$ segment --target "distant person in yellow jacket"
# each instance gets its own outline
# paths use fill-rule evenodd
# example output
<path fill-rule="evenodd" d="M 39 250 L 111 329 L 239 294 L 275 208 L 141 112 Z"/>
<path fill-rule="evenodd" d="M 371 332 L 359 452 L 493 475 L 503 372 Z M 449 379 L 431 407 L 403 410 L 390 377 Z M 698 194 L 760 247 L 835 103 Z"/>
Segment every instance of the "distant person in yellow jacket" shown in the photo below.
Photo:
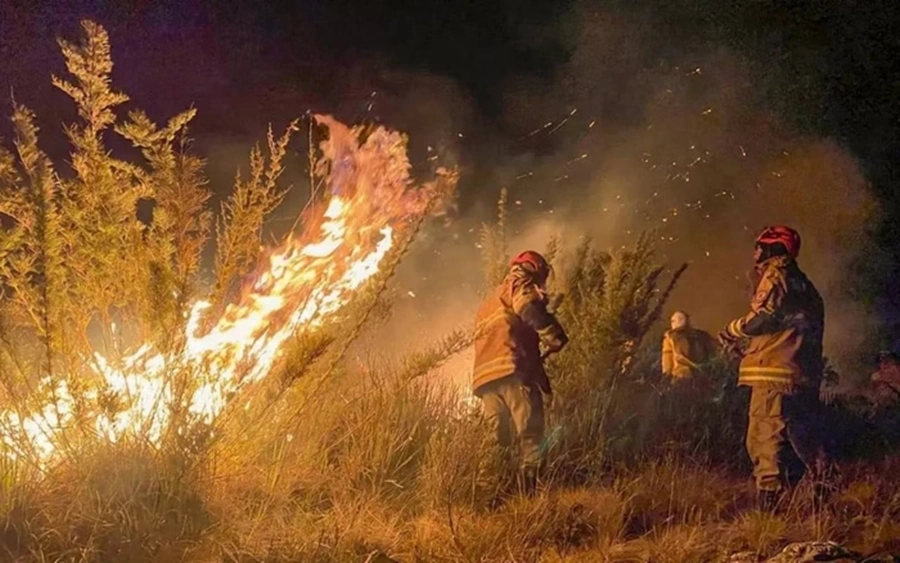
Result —
<path fill-rule="evenodd" d="M 707 332 L 693 327 L 688 314 L 683 311 L 675 311 L 670 320 L 670 329 L 663 336 L 661 365 L 663 374 L 671 379 L 672 383 L 686 382 L 697 383 L 698 379 L 704 378 L 706 365 L 716 356 L 718 349 L 718 345 L 715 339 Z"/>

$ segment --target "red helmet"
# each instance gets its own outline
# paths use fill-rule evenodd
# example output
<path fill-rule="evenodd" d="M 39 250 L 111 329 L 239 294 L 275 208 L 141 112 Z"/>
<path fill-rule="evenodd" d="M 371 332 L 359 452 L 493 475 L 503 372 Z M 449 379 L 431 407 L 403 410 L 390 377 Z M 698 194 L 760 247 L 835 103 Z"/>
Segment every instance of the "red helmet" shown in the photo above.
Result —
<path fill-rule="evenodd" d="M 517 266 L 524 266 L 530 271 L 537 275 L 539 279 L 544 280 L 549 276 L 550 270 L 549 262 L 540 254 L 532 250 L 528 250 L 521 253 L 514 258 L 511 262 L 510 267 Z"/>
<path fill-rule="evenodd" d="M 770 245 L 778 243 L 782 244 L 787 252 L 792 258 L 796 258 L 799 254 L 801 243 L 801 238 L 797 231 L 787 226 L 774 226 L 765 228 L 761 234 L 756 238 L 756 244 L 761 244 Z"/>

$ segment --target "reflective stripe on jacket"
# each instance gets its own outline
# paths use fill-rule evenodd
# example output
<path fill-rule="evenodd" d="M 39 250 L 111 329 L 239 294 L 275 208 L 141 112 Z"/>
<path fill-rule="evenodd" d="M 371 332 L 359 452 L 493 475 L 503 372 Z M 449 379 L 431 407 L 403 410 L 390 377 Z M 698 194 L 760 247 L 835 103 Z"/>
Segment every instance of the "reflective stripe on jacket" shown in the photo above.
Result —
<path fill-rule="evenodd" d="M 546 300 L 542 291 L 535 285 L 526 271 L 520 268 L 514 268 L 498 287 L 491 291 L 482 304 L 476 316 L 475 358 L 473 376 L 473 391 L 477 396 L 479 388 L 487 383 L 515 374 L 525 382 L 537 384 L 546 392 L 550 391 L 541 356 L 541 343 L 554 351 L 561 349 L 567 341 L 567 337 L 555 317 L 546 311 Z"/>
<path fill-rule="evenodd" d="M 766 260 L 755 269 L 759 280 L 751 304 L 751 310 L 747 315 L 731 322 L 726 330 L 735 336 L 748 339 L 739 370 L 739 385 L 773 385 L 787 388 L 819 386 L 823 370 L 822 343 L 824 328 L 824 304 L 816 288 L 790 257 L 781 256 Z"/>

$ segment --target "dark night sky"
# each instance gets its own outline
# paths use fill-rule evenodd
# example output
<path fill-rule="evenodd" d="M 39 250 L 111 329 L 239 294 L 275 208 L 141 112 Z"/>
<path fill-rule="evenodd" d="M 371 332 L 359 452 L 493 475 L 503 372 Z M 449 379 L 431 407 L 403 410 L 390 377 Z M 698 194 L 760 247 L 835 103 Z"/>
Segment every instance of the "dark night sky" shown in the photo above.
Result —
<path fill-rule="evenodd" d="M 75 37 L 80 18 L 92 17 L 107 27 L 113 42 L 116 82 L 140 106 L 162 118 L 192 103 L 201 109 L 196 126 L 197 134 L 253 135 L 267 120 L 278 122 L 309 108 L 361 114 L 370 88 L 378 85 L 378 68 L 424 71 L 452 78 L 475 103 L 478 124 L 489 129 L 500 107 L 504 82 L 517 75 L 548 76 L 571 55 L 575 23 L 568 13 L 574 2 L 539 2 L 532 0 L 477 2 L 462 0 L 426 1 L 237 2 L 233 1 L 158 2 L 77 0 L 69 2 L 9 1 L 0 3 L 0 84 L 14 90 L 18 98 L 37 108 L 47 123 L 67 109 L 46 74 L 62 71 L 54 36 Z M 896 199 L 892 157 L 900 145 L 900 70 L 897 2 L 886 0 L 863 2 L 670 0 L 637 2 L 608 0 L 595 2 L 598 7 L 636 18 L 655 29 L 645 64 L 650 66 L 672 54 L 722 44 L 735 50 L 750 61 L 762 96 L 769 96 L 772 107 L 800 126 L 833 137 L 850 146 L 889 199 Z"/>
<path fill-rule="evenodd" d="M 192 131 L 200 151 L 209 155 L 213 187 L 229 181 L 249 142 L 260 138 L 268 121 L 277 128 L 311 108 L 350 121 L 374 115 L 367 111 L 373 91 L 377 118 L 412 134 L 414 147 L 446 146 L 464 167 L 461 209 L 495 199 L 494 170 L 498 161 L 514 162 L 519 153 L 552 154 L 559 143 L 549 137 L 523 141 L 523 134 L 548 118 L 537 114 L 531 123 L 509 118 L 511 84 L 519 91 L 547 89 L 576 51 L 585 20 L 577 14 L 601 11 L 629 23 L 641 46 L 622 69 L 610 68 L 607 74 L 618 81 L 602 99 L 608 121 L 641 122 L 631 98 L 650 72 L 700 53 L 729 49 L 749 70 L 758 104 L 799 132 L 835 140 L 856 156 L 888 219 L 872 226 L 876 243 L 889 251 L 876 262 L 868 251 L 861 253 L 854 279 L 865 299 L 879 294 L 900 310 L 900 289 L 892 282 L 900 271 L 900 197 L 897 155 L 900 149 L 900 3 L 893 0 L 846 1 L 712 0 L 627 0 L 544 2 L 529 0 L 391 0 L 307 2 L 191 2 L 93 1 L 49 2 L 6 0 L 0 4 L 0 87 L 37 110 L 49 152 L 65 154 L 65 144 L 54 125 L 74 117 L 65 98 L 50 85 L 49 74 L 64 71 L 54 37 L 77 37 L 79 19 L 90 17 L 105 26 L 112 37 L 115 84 L 159 121 L 193 104 L 200 110 Z"/>

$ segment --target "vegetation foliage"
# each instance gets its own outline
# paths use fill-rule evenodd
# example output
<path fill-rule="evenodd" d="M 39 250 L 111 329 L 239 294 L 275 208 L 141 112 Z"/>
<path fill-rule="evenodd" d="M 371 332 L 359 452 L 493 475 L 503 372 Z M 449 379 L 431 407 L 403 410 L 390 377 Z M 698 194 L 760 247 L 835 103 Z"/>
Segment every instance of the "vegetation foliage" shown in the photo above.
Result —
<path fill-rule="evenodd" d="M 832 539 L 868 553 L 897 547 L 899 498 L 894 461 L 848 465 L 831 508 L 816 512 L 801 488 L 783 513 L 766 515 L 751 511 L 742 440 L 745 399 L 735 388 L 727 358 L 717 368 L 717 391 L 686 405 L 655 378 L 660 315 L 684 267 L 671 271 L 657 262 L 650 234 L 609 253 L 585 239 L 567 254 L 558 240 L 549 241 L 547 252 L 555 267 L 550 299 L 571 337 L 571 346 L 547 364 L 556 390 L 548 415 L 547 467 L 541 493 L 534 499 L 519 498 L 510 488 L 508 459 L 495 449 L 477 411 L 426 375 L 472 342 L 469 331 L 458 331 L 407 358 L 354 371 L 340 360 L 362 326 L 376 320 L 371 313 L 405 248 L 398 249 L 373 285 L 360 295 L 340 322 L 291 341 L 278 372 L 246 392 L 246 407 L 226 412 L 214 438 L 173 433 L 160 449 L 141 443 L 91 443 L 41 475 L 0 455 L 0 558 L 24 561 L 708 561 L 741 549 L 765 556 L 793 539 Z M 53 80 L 77 105 L 80 120 L 65 129 L 72 145 L 70 173 L 60 174 L 40 148 L 34 113 L 16 104 L 12 150 L 0 150 L 0 209 L 5 219 L 0 248 L 4 303 L 0 337 L 0 405 L 22 409 L 41 401 L 35 382 L 40 375 L 66 379 L 72 389 L 82 384 L 92 348 L 91 327 L 111 350 L 121 336 L 105 329 L 113 323 L 163 347 L 177 347 L 187 303 L 197 295 L 195 277 L 213 222 L 202 159 L 191 153 L 187 130 L 192 108 L 159 126 L 138 110 L 119 123 L 114 110 L 128 99 L 110 86 L 112 63 L 106 32 L 87 21 L 81 43 L 60 42 L 71 78 Z M 263 223 L 285 194 L 278 184 L 288 143 L 298 124 L 291 123 L 281 138 L 269 132 L 266 151 L 254 147 L 247 177 L 240 175 L 216 222 L 215 304 L 226 304 L 243 273 L 256 262 Z M 506 192 L 501 193 L 498 224 L 484 227 L 482 242 L 487 283 L 497 283 L 508 263 Z M 109 134 L 122 136 L 142 152 L 140 164 L 115 159 L 103 141 Z M 144 201 L 153 202 L 152 222 L 139 221 L 135 210 Z M 846 420 L 861 420 L 845 405 Z"/>

